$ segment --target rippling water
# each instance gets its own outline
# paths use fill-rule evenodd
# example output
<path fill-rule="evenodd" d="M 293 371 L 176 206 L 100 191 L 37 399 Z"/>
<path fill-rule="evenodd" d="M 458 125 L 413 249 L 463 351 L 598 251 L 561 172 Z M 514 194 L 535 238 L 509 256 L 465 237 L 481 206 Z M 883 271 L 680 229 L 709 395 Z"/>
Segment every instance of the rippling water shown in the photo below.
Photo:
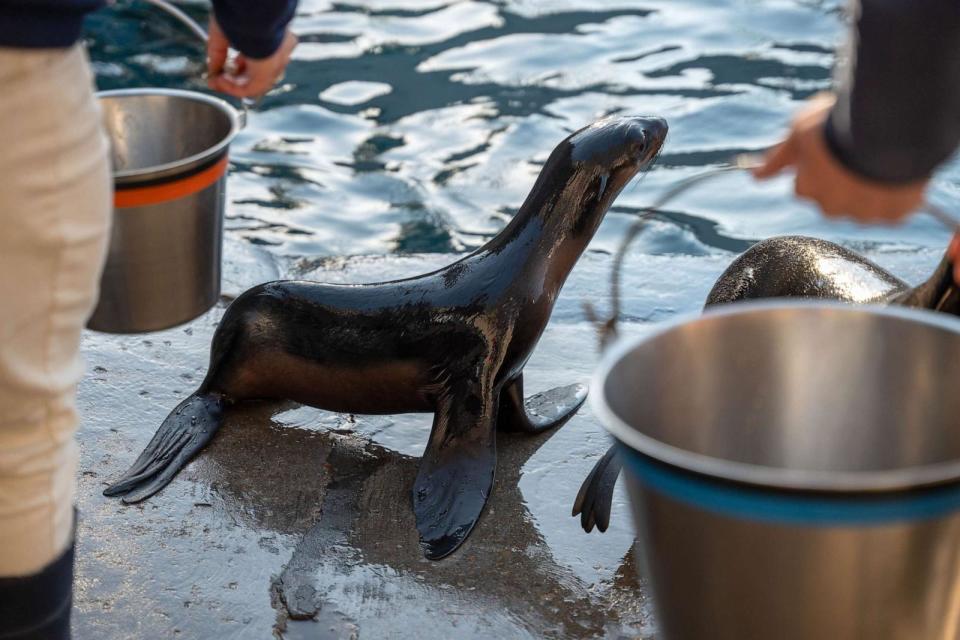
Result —
<path fill-rule="evenodd" d="M 723 162 L 734 153 L 761 149 L 775 142 L 802 99 L 830 85 L 835 46 L 845 34 L 838 0 L 303 0 L 294 25 L 302 40 L 282 86 L 266 97 L 234 145 L 229 186 L 228 227 L 230 236 L 265 247 L 277 257 L 464 251 L 481 244 L 504 225 L 523 200 L 548 152 L 568 133 L 601 116 L 617 113 L 657 114 L 667 118 L 672 130 L 659 164 L 639 183 L 622 194 L 591 248 L 610 251 L 634 212 L 678 179 Z M 653 254 L 694 254 L 742 250 L 747 241 L 784 233 L 802 233 L 837 239 L 855 247 L 902 251 L 944 244 L 947 236 L 934 222 L 920 217 L 903 228 L 865 228 L 822 220 L 811 208 L 791 200 L 786 180 L 758 186 L 744 176 L 734 175 L 712 182 L 674 202 L 638 245 L 638 251 Z M 98 13 L 87 28 L 99 88 L 146 86 L 201 88 L 202 48 L 184 28 L 150 6 L 128 2 Z M 941 192 L 954 193 L 958 172 L 944 172 Z M 182 4 L 197 20 L 206 20 L 205 3 Z"/>

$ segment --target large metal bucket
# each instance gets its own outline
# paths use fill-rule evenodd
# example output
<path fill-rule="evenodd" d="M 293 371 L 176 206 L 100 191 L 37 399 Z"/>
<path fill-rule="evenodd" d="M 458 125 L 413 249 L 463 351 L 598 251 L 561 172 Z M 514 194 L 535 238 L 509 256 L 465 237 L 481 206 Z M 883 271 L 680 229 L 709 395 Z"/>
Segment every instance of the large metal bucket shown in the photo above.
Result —
<path fill-rule="evenodd" d="M 642 571 L 650 584 L 663 640 L 844 639 L 953 640 L 960 637 L 960 321 L 918 310 L 783 302 L 734 304 L 663 328 L 645 338 L 620 343 L 608 353 L 594 383 L 593 405 L 610 432 L 621 442 L 637 530 Z"/>
<path fill-rule="evenodd" d="M 220 292 L 222 235 L 228 147 L 239 127 L 236 111 L 226 102 L 200 93 L 178 90 L 138 89 L 101 92 L 98 96 L 105 125 L 110 137 L 115 191 L 115 211 L 109 252 L 101 283 L 99 302 L 88 324 L 91 329 L 116 333 L 146 332 L 180 325 L 204 313 L 217 302 Z"/>

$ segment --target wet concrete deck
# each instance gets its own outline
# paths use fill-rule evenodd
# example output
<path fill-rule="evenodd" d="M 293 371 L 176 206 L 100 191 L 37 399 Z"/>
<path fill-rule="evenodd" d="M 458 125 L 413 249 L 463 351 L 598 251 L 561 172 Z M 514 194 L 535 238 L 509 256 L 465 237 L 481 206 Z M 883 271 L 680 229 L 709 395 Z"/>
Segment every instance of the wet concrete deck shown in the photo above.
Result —
<path fill-rule="evenodd" d="M 585 534 L 569 512 L 580 483 L 610 442 L 587 408 L 561 429 L 538 437 L 498 434 L 498 474 L 487 510 L 467 543 L 451 557 L 437 563 L 424 560 L 419 549 L 408 494 L 431 423 L 430 415 L 345 416 L 284 403 L 252 404 L 233 410 L 212 444 L 164 491 L 141 505 L 127 506 L 99 495 L 106 483 L 126 469 L 172 407 L 193 390 L 205 373 L 210 338 L 223 305 L 187 326 L 145 336 L 85 335 L 83 347 L 89 369 L 78 396 L 82 414 L 79 549 L 74 629 L 77 638 L 292 638 L 653 637 L 650 607 L 635 577 L 629 516 L 621 486 L 607 534 Z M 581 301 L 605 302 L 610 257 L 592 252 L 582 259 L 561 296 L 549 326 L 526 371 L 527 393 L 589 379 L 598 358 L 594 329 L 585 321 Z M 732 254 L 697 256 L 643 256 L 631 262 L 625 285 L 626 333 L 642 332 L 653 322 L 681 312 L 696 312 L 716 277 L 732 259 Z M 291 275 L 336 282 L 364 282 L 421 273 L 454 259 L 445 255 L 343 259 L 278 265 L 252 246 L 228 243 L 225 292 L 235 294 L 255 282 Z M 914 282 L 939 256 L 896 252 L 871 256 Z"/>

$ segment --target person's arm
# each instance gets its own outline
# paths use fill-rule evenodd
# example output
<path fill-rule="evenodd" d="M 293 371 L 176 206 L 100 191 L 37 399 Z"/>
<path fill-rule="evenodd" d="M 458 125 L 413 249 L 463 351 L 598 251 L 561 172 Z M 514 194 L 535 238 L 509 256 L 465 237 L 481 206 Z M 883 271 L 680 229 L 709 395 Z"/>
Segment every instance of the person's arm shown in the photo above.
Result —
<path fill-rule="evenodd" d="M 755 174 L 759 179 L 772 176 L 789 166 L 796 166 L 796 194 L 815 201 L 827 215 L 847 215 L 864 222 L 899 220 L 921 205 L 926 184 L 934 168 L 951 154 L 960 139 L 960 3 L 956 0 L 862 0 L 854 23 L 849 59 L 838 87 L 836 105 L 832 98 L 820 96 L 809 102 L 796 118 L 785 141 L 771 151 Z"/>
<path fill-rule="evenodd" d="M 296 42 L 296 37 L 290 32 L 288 25 L 295 13 L 298 0 L 213 0 L 213 11 L 210 22 L 208 45 L 208 83 L 211 88 L 239 97 L 249 97 L 262 95 L 274 85 L 282 75 Z M 239 51 L 233 70 L 225 70 L 228 49 L 231 45 Z"/>
<path fill-rule="evenodd" d="M 862 177 L 885 183 L 907 183 L 926 178 L 953 153 L 960 141 L 960 0 L 861 0 L 851 37 L 850 58 L 845 67 L 836 102 L 826 123 L 825 132 L 828 147 L 842 164 Z"/>

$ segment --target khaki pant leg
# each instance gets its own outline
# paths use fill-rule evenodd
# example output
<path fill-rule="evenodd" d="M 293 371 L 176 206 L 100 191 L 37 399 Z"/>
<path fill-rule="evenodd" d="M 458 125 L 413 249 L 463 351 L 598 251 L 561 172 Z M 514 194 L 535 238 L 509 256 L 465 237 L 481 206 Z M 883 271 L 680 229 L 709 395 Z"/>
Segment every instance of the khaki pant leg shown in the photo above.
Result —
<path fill-rule="evenodd" d="M 79 46 L 68 49 L 35 50 L 0 48 L 0 576 L 26 575 L 38 571 L 62 553 L 71 543 L 77 452 L 73 436 L 76 425 L 75 390 L 84 369 L 79 354 L 80 333 L 93 307 L 106 250 L 112 205 L 106 142 L 92 89 L 92 79 L 84 50 Z"/>

